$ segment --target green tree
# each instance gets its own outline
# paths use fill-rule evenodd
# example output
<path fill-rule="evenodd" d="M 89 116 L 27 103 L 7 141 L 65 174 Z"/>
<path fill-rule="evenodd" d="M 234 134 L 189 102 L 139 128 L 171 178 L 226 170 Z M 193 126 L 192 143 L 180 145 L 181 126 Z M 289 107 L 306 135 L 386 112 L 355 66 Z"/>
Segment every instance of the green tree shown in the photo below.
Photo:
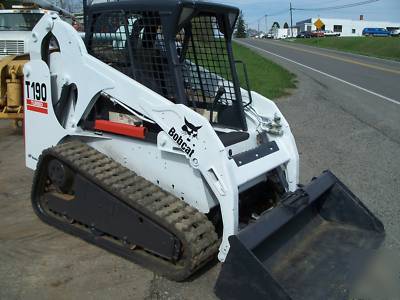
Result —
<path fill-rule="evenodd" d="M 279 23 L 275 21 L 272 26 L 272 28 L 276 28 L 279 29 L 280 27 Z"/>
<path fill-rule="evenodd" d="M 245 23 L 242 12 L 240 12 L 237 23 L 236 28 L 236 38 L 246 38 L 247 36 L 246 30 Z"/>
<path fill-rule="evenodd" d="M 288 23 L 286 21 L 284 24 L 284 28 L 283 26 L 284 29 L 288 29 L 289 27 Z"/>

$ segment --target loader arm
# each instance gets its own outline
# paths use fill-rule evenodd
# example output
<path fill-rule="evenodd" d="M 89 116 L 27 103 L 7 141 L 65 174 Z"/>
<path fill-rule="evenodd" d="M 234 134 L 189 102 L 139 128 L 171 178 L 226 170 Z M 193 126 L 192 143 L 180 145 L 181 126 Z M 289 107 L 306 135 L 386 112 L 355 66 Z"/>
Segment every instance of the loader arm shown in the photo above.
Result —
<path fill-rule="evenodd" d="M 43 133 L 43 128 L 51 128 L 52 134 L 38 141 L 35 135 L 27 134 L 27 165 L 34 170 L 42 150 L 58 144 L 68 136 L 79 136 L 94 139 L 102 139 L 97 135 L 82 131 L 79 125 L 80 121 L 91 108 L 97 96 L 103 92 L 159 125 L 164 130 L 158 135 L 157 143 L 160 150 L 186 156 L 192 168 L 198 169 L 211 188 L 221 206 L 221 212 L 228 212 L 224 219 L 224 241 L 221 247 L 221 259 L 226 256 L 229 249 L 228 237 L 236 233 L 238 228 L 237 218 L 238 210 L 238 189 L 225 148 L 207 119 L 183 105 L 175 105 L 163 97 L 88 54 L 85 46 L 79 34 L 69 25 L 56 16 L 44 16 L 34 29 L 31 50 L 31 60 L 25 67 L 25 82 L 43 82 L 48 89 L 47 101 L 48 105 L 48 115 L 27 114 L 27 124 L 34 124 L 28 131 Z M 60 84 L 56 88 L 60 89 L 64 85 L 75 84 L 78 96 L 74 110 L 70 113 L 65 128 L 60 125 L 55 116 L 52 104 L 58 100 L 51 98 L 55 91 L 51 90 L 50 77 L 56 75 Z M 190 144 L 192 151 L 188 153 L 178 147 L 175 137 L 180 133 L 185 119 L 201 128 L 195 143 Z M 43 59 L 43 54 L 42 46 L 51 33 L 59 43 L 60 52 L 54 54 L 50 71 L 49 66 Z M 131 91 L 135 91 L 134 97 Z"/>
<path fill-rule="evenodd" d="M 89 113 L 99 95 L 103 93 L 107 95 L 114 101 L 160 126 L 163 130 L 157 136 L 157 146 L 160 151 L 186 156 L 188 162 L 192 168 L 199 171 L 212 191 L 215 202 L 219 204 L 224 225 L 220 259 L 223 260 L 229 250 L 228 237 L 238 232 L 238 200 L 239 188 L 254 184 L 253 181 L 269 171 L 286 164 L 294 167 L 294 172 L 289 172 L 290 189 L 294 190 L 298 181 L 298 168 L 297 150 L 289 128 L 284 118 L 286 136 L 282 139 L 277 139 L 270 144 L 255 148 L 252 152 L 245 153 L 240 157 L 231 157 L 210 123 L 206 118 L 184 105 L 173 103 L 148 88 L 88 54 L 81 38 L 73 28 L 55 16 L 45 16 L 34 29 L 31 51 L 31 62 L 25 67 L 26 81 L 35 82 L 47 82 L 45 86 L 52 86 L 48 79 L 57 76 L 57 91 L 48 91 L 49 117 L 33 115 L 35 125 L 39 128 L 53 127 L 53 131 L 57 133 L 39 143 L 33 142 L 34 136 L 28 135 L 27 165 L 34 169 L 36 164 L 35 158 L 39 157 L 41 150 L 57 144 L 68 136 L 82 136 L 101 140 L 98 135 L 81 130 L 80 123 Z M 75 85 L 77 90 L 77 100 L 63 127 L 55 118 L 52 103 L 57 103 L 58 99 L 49 99 L 53 95 L 61 94 L 61 88 L 66 85 Z M 61 52 L 53 53 L 50 66 L 44 61 L 51 61 L 43 56 L 47 54 L 42 48 L 51 35 L 57 40 Z M 197 136 L 191 143 L 186 142 L 182 128 L 187 120 L 199 128 Z M 279 112 L 272 102 L 263 104 L 255 94 L 255 101 L 264 113 L 268 110 Z M 32 72 L 40 68 L 46 72 L 47 76 L 40 72 Z M 208 212 L 200 203 L 197 207 L 202 211 Z M 131 91 L 135 91 L 134 98 Z M 247 161 L 242 164 L 241 159 Z M 288 142 L 291 147 L 285 146 Z M 37 78 L 36 76 L 48 78 Z"/>

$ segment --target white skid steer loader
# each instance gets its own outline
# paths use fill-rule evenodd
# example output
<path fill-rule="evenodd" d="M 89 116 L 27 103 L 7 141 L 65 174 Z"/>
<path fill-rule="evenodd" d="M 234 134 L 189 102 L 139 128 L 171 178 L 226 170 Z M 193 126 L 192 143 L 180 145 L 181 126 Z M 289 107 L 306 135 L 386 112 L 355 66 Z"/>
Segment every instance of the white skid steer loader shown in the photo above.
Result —
<path fill-rule="evenodd" d="M 56 16 L 45 15 L 33 30 L 30 46 L 30 61 L 24 68 L 26 152 L 26 165 L 35 171 L 31 202 L 37 215 L 45 222 L 177 281 L 186 279 L 217 255 L 223 266 L 215 290 L 219 297 L 227 299 L 306 299 L 346 297 L 356 261 L 360 266 L 362 254 L 378 248 L 384 237 L 384 227 L 353 194 L 328 170 L 305 187 L 299 188 L 299 158 L 295 142 L 287 122 L 273 102 L 250 90 L 241 88 L 236 69 L 241 63 L 234 60 L 232 50 L 232 36 L 239 10 L 233 7 L 206 2 L 167 0 L 134 0 L 93 4 L 85 9 L 86 41 L 69 25 Z"/>

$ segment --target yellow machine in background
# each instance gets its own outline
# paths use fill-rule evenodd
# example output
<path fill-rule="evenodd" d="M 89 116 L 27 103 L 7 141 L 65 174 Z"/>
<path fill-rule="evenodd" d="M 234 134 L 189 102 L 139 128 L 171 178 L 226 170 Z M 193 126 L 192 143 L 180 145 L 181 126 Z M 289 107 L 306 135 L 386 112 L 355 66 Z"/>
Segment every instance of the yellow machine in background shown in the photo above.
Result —
<path fill-rule="evenodd" d="M 0 3 L 0 119 L 9 119 L 14 120 L 17 127 L 22 127 L 24 115 L 23 110 L 23 89 L 22 85 L 23 79 L 23 68 L 25 63 L 29 61 L 28 48 L 29 40 L 31 37 L 31 32 L 33 28 L 42 17 L 47 14 L 56 14 L 72 20 L 74 17 L 71 13 L 57 6 L 46 0 L 20 0 L 18 5 L 13 5 L 10 3 Z"/>
<path fill-rule="evenodd" d="M 8 119 L 15 120 L 16 127 L 22 127 L 23 121 L 23 67 L 25 63 L 29 61 L 29 55 L 23 55 L 17 56 L 8 56 L 0 60 L 0 119 Z"/>

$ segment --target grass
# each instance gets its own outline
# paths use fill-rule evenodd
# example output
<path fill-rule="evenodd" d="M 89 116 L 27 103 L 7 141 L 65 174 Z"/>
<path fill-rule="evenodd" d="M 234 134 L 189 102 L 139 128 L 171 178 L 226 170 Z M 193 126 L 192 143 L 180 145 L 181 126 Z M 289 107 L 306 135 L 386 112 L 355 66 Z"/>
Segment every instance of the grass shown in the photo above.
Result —
<path fill-rule="evenodd" d="M 250 49 L 233 42 L 233 50 L 235 59 L 242 61 L 246 64 L 249 77 L 250 86 L 251 90 L 255 91 L 268 98 L 273 99 L 289 94 L 289 90 L 296 87 L 295 75 L 282 67 L 272 62 Z M 239 63 L 237 67 L 240 81 L 243 88 L 247 88 L 243 69 Z"/>
<path fill-rule="evenodd" d="M 293 42 L 317 47 L 334 49 L 353 53 L 382 58 L 400 61 L 400 38 L 396 37 L 337 37 L 339 38 L 331 37 L 327 38 L 297 39 Z"/>
<path fill-rule="evenodd" d="M 285 69 L 262 56 L 256 52 L 246 47 L 233 42 L 233 52 L 235 60 L 244 62 L 246 64 L 250 85 L 250 89 L 270 99 L 278 98 L 289 94 L 290 90 L 296 87 L 295 75 Z M 222 57 L 220 49 L 224 49 L 226 46 L 224 42 L 220 40 L 213 40 L 211 46 L 197 40 L 197 46 L 202 51 L 197 51 L 196 55 L 201 66 L 208 70 L 225 78 L 231 79 L 231 72 L 227 55 Z M 242 65 L 238 63 L 236 66 L 241 86 L 247 90 L 247 86 Z M 187 57 L 192 60 L 195 56 L 192 47 L 189 47 Z M 218 59 L 225 59 L 225 61 L 218 61 Z"/>

